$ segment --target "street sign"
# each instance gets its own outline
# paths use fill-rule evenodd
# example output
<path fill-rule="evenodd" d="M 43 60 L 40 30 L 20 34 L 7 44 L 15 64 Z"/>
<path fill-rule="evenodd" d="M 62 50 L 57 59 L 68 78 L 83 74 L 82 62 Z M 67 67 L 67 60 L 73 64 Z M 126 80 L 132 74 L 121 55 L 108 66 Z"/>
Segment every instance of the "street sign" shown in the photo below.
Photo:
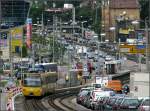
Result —
<path fill-rule="evenodd" d="M 145 52 L 145 48 L 144 47 L 146 46 L 140 45 L 128 45 L 124 44 L 126 45 L 120 45 L 119 49 L 120 47 L 120 52 L 123 53 L 138 54 L 136 53 L 144 54 Z"/>
<path fill-rule="evenodd" d="M 137 45 L 137 49 L 145 49 L 147 47 L 144 45 Z"/>
<path fill-rule="evenodd" d="M 125 53 L 129 53 L 130 52 L 130 48 L 120 48 L 120 52 Z"/>

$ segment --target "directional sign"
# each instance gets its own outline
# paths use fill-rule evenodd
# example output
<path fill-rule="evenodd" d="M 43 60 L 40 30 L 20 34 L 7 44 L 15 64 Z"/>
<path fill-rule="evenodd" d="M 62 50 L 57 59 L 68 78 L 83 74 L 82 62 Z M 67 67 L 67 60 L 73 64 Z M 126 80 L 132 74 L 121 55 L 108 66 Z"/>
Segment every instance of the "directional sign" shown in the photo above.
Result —
<path fill-rule="evenodd" d="M 147 47 L 144 45 L 137 45 L 137 49 L 145 49 Z"/>
<path fill-rule="evenodd" d="M 120 47 L 120 52 L 123 53 L 138 54 L 136 53 L 144 54 L 145 52 L 145 46 L 141 45 L 120 45 L 119 49 Z"/>

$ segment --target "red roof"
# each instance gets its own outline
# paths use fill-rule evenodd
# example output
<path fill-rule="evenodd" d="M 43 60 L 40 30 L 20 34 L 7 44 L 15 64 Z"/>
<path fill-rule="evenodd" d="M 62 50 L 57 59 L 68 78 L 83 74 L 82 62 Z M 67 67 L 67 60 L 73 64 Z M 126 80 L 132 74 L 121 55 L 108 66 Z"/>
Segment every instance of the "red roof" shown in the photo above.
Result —
<path fill-rule="evenodd" d="M 135 9 L 139 8 L 139 5 L 138 0 L 110 0 L 110 8 L 121 9 L 126 9 L 124 8 L 129 9 Z"/>

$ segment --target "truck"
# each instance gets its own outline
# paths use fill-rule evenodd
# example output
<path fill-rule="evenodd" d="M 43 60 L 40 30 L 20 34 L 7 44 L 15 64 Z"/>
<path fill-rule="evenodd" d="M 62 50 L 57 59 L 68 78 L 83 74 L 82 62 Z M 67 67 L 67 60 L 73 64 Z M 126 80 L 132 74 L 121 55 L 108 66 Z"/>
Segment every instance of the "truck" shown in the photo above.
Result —
<path fill-rule="evenodd" d="M 106 87 L 112 89 L 117 92 L 121 92 L 122 90 L 122 84 L 120 80 L 108 80 L 107 84 L 106 82 Z"/>

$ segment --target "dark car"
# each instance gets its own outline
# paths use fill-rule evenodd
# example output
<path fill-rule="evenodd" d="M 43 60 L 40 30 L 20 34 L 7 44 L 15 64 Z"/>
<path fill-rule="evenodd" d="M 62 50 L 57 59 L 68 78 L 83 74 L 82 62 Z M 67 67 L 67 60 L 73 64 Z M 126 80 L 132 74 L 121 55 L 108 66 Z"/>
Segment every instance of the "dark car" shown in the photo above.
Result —
<path fill-rule="evenodd" d="M 139 102 L 140 103 L 138 99 L 134 98 L 124 98 L 120 105 L 118 109 L 121 111 L 132 110 L 133 111 L 137 111 L 139 106 Z"/>
<path fill-rule="evenodd" d="M 112 110 L 112 107 L 115 103 L 117 99 L 117 97 L 110 97 L 106 104 L 104 105 L 106 106 L 104 106 L 106 110 Z"/>
<path fill-rule="evenodd" d="M 118 110 L 119 107 L 124 98 L 125 97 L 118 97 L 115 103 L 113 104 L 111 105 L 113 106 L 111 106 L 113 110 Z"/>

